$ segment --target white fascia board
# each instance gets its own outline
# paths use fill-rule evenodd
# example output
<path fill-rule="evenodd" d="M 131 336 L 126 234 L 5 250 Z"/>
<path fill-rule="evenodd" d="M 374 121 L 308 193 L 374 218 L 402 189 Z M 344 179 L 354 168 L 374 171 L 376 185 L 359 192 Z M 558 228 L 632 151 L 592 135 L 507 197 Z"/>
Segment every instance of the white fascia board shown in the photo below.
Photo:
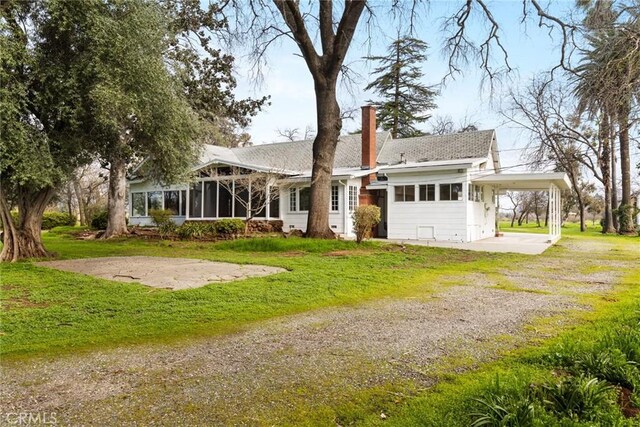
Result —
<path fill-rule="evenodd" d="M 384 167 L 380 167 L 379 170 L 381 173 L 390 174 L 404 173 L 421 172 L 435 171 L 459 169 L 468 169 L 487 161 L 486 157 L 481 159 L 473 159 L 463 162 L 458 161 L 454 162 L 447 161 L 439 162 L 411 163 L 400 165 L 396 165 Z"/>
<path fill-rule="evenodd" d="M 357 178 L 368 175 L 377 173 L 379 169 L 378 167 L 370 169 L 340 169 L 336 170 L 332 176 L 332 180 L 339 180 Z M 306 173 L 281 179 L 280 182 L 305 182 L 311 180 L 311 175 L 308 171 Z"/>
<path fill-rule="evenodd" d="M 531 173 L 504 174 L 506 173 L 491 174 L 472 179 L 472 182 L 489 184 L 502 189 L 521 190 L 546 190 L 552 183 L 562 189 L 571 189 L 572 185 L 566 173 L 562 172 L 529 172 Z"/>
<path fill-rule="evenodd" d="M 276 174 L 295 175 L 300 172 L 296 172 L 287 170 L 278 170 L 261 166 L 231 161 L 223 159 L 214 159 L 208 162 L 197 166 L 192 169 L 193 171 L 197 171 L 202 169 L 208 166 L 219 164 L 237 167 L 254 170 L 259 172 L 263 172 Z"/>

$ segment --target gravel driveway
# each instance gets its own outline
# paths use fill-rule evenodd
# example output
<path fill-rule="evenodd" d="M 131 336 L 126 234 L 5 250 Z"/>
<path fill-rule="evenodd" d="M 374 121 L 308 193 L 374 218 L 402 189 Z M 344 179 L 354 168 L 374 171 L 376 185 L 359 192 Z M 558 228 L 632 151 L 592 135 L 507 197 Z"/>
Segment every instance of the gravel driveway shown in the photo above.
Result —
<path fill-rule="evenodd" d="M 4 363 L 1 396 L 4 412 L 19 410 L 55 412 L 60 423 L 75 425 L 143 425 L 282 424 L 292 421 L 287 418 L 291 411 L 303 408 L 311 414 L 331 406 L 360 391 L 391 383 L 423 387 L 434 383 L 429 371 L 456 356 L 482 361 L 495 356 L 498 350 L 514 343 L 498 338 L 507 335 L 524 339 L 523 326 L 534 318 L 559 314 L 569 309 L 581 309 L 577 297 L 585 292 L 603 293 L 611 289 L 618 277 L 613 271 L 598 273 L 594 278 L 572 267 L 570 251 L 559 259 L 532 257 L 526 268 L 503 273 L 513 287 L 509 291 L 496 287 L 495 276 L 476 274 L 466 277 L 465 285 L 445 287 L 439 293 L 417 298 L 380 300 L 356 306 L 324 309 L 258 323 L 232 335 L 197 339 L 170 345 L 140 345 L 73 355 L 53 359 L 39 358 Z M 554 287 L 557 280 L 569 277 L 561 288 Z"/>

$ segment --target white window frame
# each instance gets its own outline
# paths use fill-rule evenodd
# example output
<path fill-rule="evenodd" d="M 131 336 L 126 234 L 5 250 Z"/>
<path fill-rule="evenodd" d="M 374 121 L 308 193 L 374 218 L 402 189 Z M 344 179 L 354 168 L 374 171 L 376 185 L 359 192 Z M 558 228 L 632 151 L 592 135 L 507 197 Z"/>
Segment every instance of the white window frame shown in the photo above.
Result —
<path fill-rule="evenodd" d="M 134 191 L 136 192 L 131 192 L 131 204 L 130 202 L 131 210 L 131 217 L 139 218 L 143 217 L 147 217 L 147 196 L 146 191 Z M 144 210 L 143 215 L 134 215 L 133 209 L 134 211 L 133 196 L 136 194 L 141 194 L 143 195 L 144 205 Z"/>
<path fill-rule="evenodd" d="M 396 185 L 395 184 L 393 193 L 394 195 L 394 202 L 399 203 L 413 203 L 417 201 L 416 192 L 416 185 L 414 184 L 408 184 L 404 185 Z M 406 191 L 407 187 L 413 187 L 413 200 L 406 200 Z M 398 200 L 397 195 L 397 188 L 402 188 L 403 190 L 403 195 L 402 200 Z"/>
<path fill-rule="evenodd" d="M 357 186 L 352 185 L 348 185 L 348 195 L 349 211 L 352 212 L 358 207 L 359 201 L 358 194 L 359 190 Z"/>
<path fill-rule="evenodd" d="M 298 193 L 297 188 L 294 187 L 289 189 L 289 212 L 298 212 Z"/>
<path fill-rule="evenodd" d="M 434 202 L 437 200 L 436 193 L 437 185 L 433 183 L 429 183 L 425 184 L 418 184 L 418 188 L 417 201 L 422 202 Z M 433 199 L 429 201 L 429 186 L 432 186 L 433 190 Z M 421 187 L 425 187 L 425 199 L 423 200 L 420 195 L 421 189 Z"/>
<path fill-rule="evenodd" d="M 443 183 L 439 184 L 438 189 L 438 201 L 451 202 L 455 202 L 464 201 L 464 184 L 460 182 L 454 182 L 450 183 Z M 459 195 L 457 199 L 442 199 L 442 187 L 445 186 L 449 186 L 449 194 L 451 198 L 451 186 L 453 186 L 454 185 L 460 185 L 461 189 L 460 187 Z"/>
<path fill-rule="evenodd" d="M 331 188 L 331 195 L 330 212 L 339 212 L 340 210 L 340 195 L 339 186 L 337 185 L 332 185 Z M 335 210 L 334 207 L 334 201 L 335 203 Z"/>
<path fill-rule="evenodd" d="M 304 186 L 306 187 L 301 187 L 297 188 L 297 206 L 298 212 L 306 213 L 310 210 L 306 209 L 302 209 L 301 204 L 301 197 L 300 192 L 305 189 L 309 189 L 309 208 L 310 206 L 310 202 L 311 196 L 310 191 L 311 193 L 310 186 Z"/>

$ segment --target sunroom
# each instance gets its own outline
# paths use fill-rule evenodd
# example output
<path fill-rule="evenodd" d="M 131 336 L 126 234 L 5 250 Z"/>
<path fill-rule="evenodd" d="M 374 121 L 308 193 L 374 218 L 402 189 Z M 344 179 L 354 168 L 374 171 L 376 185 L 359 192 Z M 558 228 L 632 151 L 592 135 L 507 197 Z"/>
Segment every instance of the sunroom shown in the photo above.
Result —
<path fill-rule="evenodd" d="M 130 182 L 130 223 L 140 225 L 152 225 L 150 213 L 153 209 L 163 209 L 173 211 L 173 221 L 179 224 L 187 220 L 215 220 L 225 218 L 234 218 L 264 220 L 276 220 L 280 218 L 280 209 L 279 190 L 276 183 L 280 175 L 267 171 L 219 163 L 206 165 L 196 171 L 197 177 L 192 183 L 165 187 L 159 190 L 157 186 L 149 187 L 147 182 Z"/>

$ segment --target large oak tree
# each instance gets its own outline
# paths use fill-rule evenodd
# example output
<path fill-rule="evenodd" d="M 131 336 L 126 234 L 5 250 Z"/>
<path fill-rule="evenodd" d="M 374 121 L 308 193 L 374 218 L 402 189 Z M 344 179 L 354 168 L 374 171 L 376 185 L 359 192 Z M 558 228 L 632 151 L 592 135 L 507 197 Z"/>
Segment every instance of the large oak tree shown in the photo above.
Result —
<path fill-rule="evenodd" d="M 229 28 L 232 39 L 240 39 L 244 42 L 252 41 L 252 52 L 257 64 L 261 64 L 269 48 L 280 38 L 288 38 L 295 43 L 313 79 L 315 94 L 317 131 L 312 150 L 313 159 L 311 183 L 310 206 L 306 230 L 309 237 L 329 237 L 334 235 L 329 226 L 329 209 L 331 178 L 336 148 L 342 125 L 341 114 L 336 94 L 339 76 L 346 68 L 345 61 L 360 21 L 369 28 L 368 37 L 373 37 L 380 28 L 375 25 L 377 12 L 403 20 L 412 34 L 419 19 L 425 20 L 429 12 L 422 1 L 405 2 L 397 1 L 378 3 L 364 0 L 324 1 L 306 3 L 295 0 L 232 0 L 223 3 L 226 7 L 220 11 L 233 25 Z M 459 1 L 460 8 L 445 19 L 446 38 L 444 47 L 449 57 L 449 68 L 452 74 L 462 71 L 460 65 L 477 61 L 491 82 L 502 72 L 511 70 L 507 52 L 501 40 L 500 26 L 485 0 Z M 540 26 L 556 27 L 561 33 L 561 56 L 558 62 L 560 67 L 566 65 L 572 27 L 551 14 L 535 0 L 523 0 L 523 21 L 531 14 L 536 14 Z M 480 36 L 469 30 L 471 18 L 475 13 L 488 24 Z M 492 61 L 496 50 L 503 59 L 501 66 Z"/>
<path fill-rule="evenodd" d="M 79 65 L 69 50 L 70 35 L 69 26 L 61 22 L 51 25 L 57 17 L 57 9 L 63 2 L 51 1 L 47 3 L 7 1 L 0 6 L 0 215 L 3 227 L 3 244 L 0 261 L 15 261 L 22 258 L 49 256 L 40 238 L 43 213 L 58 188 L 69 176 L 77 166 L 89 161 L 84 143 L 73 138 L 72 130 L 77 122 L 77 110 L 73 107 L 79 97 L 79 83 L 70 76 Z M 82 13 L 81 3 L 69 3 L 76 13 Z M 10 211 L 16 205 L 18 210 L 17 222 L 13 220 Z"/>

